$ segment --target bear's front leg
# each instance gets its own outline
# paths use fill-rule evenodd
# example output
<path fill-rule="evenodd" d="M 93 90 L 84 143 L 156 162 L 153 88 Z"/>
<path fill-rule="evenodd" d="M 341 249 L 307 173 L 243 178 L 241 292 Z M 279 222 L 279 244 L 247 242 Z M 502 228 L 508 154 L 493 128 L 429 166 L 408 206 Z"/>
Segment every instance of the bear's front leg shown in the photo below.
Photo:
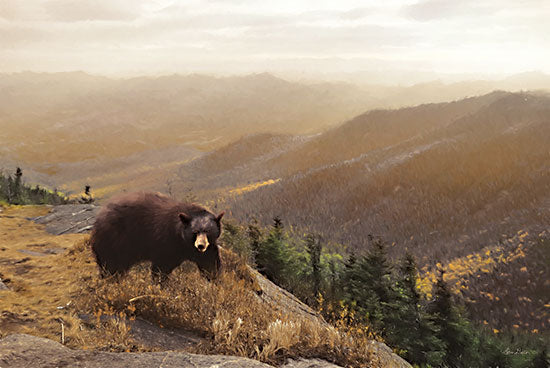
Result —
<path fill-rule="evenodd" d="M 178 265 L 171 264 L 169 265 L 162 263 L 153 262 L 151 266 L 152 277 L 153 281 L 159 284 L 164 284 L 168 277 L 168 276 Z"/>
<path fill-rule="evenodd" d="M 217 278 L 220 273 L 221 267 L 221 262 L 218 249 L 217 248 L 209 249 L 196 260 L 196 263 L 202 275 L 206 277 L 209 281 L 210 280 Z"/>

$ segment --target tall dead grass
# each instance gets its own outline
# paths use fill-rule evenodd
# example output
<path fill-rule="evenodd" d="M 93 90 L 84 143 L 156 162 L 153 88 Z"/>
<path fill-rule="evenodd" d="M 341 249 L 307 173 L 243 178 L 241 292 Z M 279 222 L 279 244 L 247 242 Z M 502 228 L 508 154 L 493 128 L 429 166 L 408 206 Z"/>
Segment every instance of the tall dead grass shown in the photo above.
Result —
<path fill-rule="evenodd" d="M 101 348 L 118 351 L 131 351 L 143 349 L 130 338 L 127 322 L 139 317 L 163 327 L 181 328 L 192 331 L 202 338 L 200 343 L 191 348 L 191 352 L 207 354 L 222 354 L 248 357 L 272 364 L 280 364 L 288 358 L 309 357 L 319 357 L 348 367 L 373 367 L 380 366 L 376 361 L 371 343 L 366 335 L 349 333 L 326 324 L 322 320 L 316 321 L 293 313 L 282 313 L 278 307 L 265 302 L 258 294 L 258 287 L 242 261 L 232 253 L 223 251 L 224 271 L 219 278 L 211 282 L 202 277 L 194 265 L 185 263 L 171 274 L 166 283 L 161 286 L 153 283 L 147 265 L 135 267 L 126 276 L 101 279 L 97 276 L 83 275 L 81 279 L 81 292 L 76 299 L 74 308 L 78 314 L 94 316 L 88 326 L 92 333 L 83 334 L 73 330 L 73 340 L 96 339 L 95 345 Z M 87 244 L 83 243 L 73 251 L 77 257 L 90 257 Z"/>

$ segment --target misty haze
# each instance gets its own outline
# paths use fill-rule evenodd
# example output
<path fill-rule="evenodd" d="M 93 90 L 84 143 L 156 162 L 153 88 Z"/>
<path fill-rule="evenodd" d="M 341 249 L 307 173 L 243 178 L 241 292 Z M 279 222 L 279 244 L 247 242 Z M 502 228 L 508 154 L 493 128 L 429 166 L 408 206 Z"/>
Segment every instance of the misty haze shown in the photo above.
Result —
<path fill-rule="evenodd" d="M 0 365 L 15 367 L 86 364 L 90 366 L 209 366 L 217 364 L 251 367 L 550 367 L 550 67 L 550 5 L 542 1 L 504 1 L 392 0 L 381 4 L 348 0 L 339 2 L 179 1 L 4 0 L 0 5 L 0 321 Z M 93 241 L 100 237 L 110 241 L 100 260 Z M 105 272 L 107 264 L 120 266 L 122 271 Z"/>

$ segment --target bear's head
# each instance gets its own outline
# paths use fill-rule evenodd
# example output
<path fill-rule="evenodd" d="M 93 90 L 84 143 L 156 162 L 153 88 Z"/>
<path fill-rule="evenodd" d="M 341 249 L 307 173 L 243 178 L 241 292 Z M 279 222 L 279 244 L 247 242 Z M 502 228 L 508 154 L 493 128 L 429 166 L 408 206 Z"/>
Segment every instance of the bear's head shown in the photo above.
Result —
<path fill-rule="evenodd" d="M 193 239 L 194 246 L 198 251 L 202 253 L 206 252 L 209 246 L 215 246 L 218 238 L 221 232 L 221 220 L 225 212 L 222 212 L 217 216 L 205 210 L 202 214 L 191 215 L 183 212 L 179 214 L 180 219 L 184 226 L 183 229 L 183 234 L 184 239 Z"/>

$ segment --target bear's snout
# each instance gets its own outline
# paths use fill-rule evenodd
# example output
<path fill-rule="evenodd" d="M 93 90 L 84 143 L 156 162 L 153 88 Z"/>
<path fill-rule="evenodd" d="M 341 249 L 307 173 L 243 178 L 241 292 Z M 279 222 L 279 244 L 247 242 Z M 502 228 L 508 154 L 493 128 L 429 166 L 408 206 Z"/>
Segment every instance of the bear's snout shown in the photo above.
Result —
<path fill-rule="evenodd" d="M 201 233 L 199 234 L 198 234 L 196 239 L 195 242 L 195 247 L 201 252 L 205 252 L 209 245 L 208 239 L 206 234 L 205 233 Z"/>

